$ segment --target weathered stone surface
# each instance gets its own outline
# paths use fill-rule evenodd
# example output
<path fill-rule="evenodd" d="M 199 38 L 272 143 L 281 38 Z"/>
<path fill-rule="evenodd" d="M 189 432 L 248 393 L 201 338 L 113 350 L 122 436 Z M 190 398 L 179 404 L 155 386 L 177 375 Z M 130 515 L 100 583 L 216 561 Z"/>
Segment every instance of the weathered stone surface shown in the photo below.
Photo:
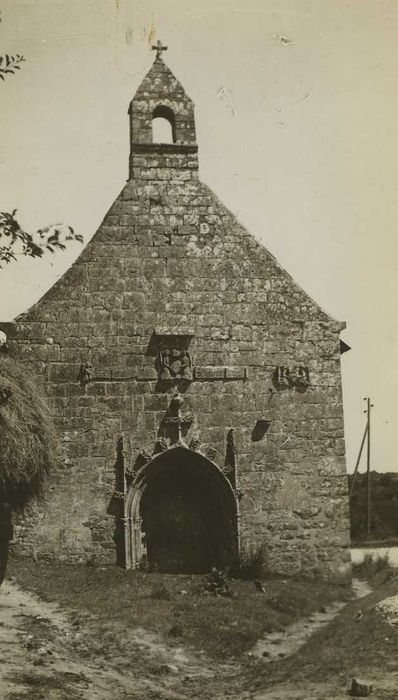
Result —
<path fill-rule="evenodd" d="M 353 677 L 351 685 L 350 692 L 351 697 L 367 697 L 371 694 L 373 689 L 373 685 L 367 681 L 357 679 Z"/>
<path fill-rule="evenodd" d="M 64 451 L 64 462 L 51 481 L 46 505 L 17 527 L 17 541 L 25 552 L 84 562 L 94 554 L 100 560 L 115 561 L 114 520 L 105 514 L 115 488 L 114 462 L 116 441 L 122 432 L 130 452 L 128 460 L 132 470 L 139 456 L 167 447 L 160 429 L 176 387 L 182 391 L 190 420 L 180 428 L 186 444 L 212 446 L 218 467 L 223 468 L 229 430 L 234 429 L 236 483 L 242 496 L 239 506 L 241 555 L 246 561 L 262 555 L 264 569 L 288 575 L 303 572 L 319 576 L 343 578 L 349 571 L 347 556 L 349 539 L 339 342 L 342 324 L 336 323 L 305 293 L 198 178 L 193 104 L 162 60 L 156 60 L 130 105 L 131 133 L 130 178 L 94 236 L 72 267 L 35 306 L 17 319 L 8 335 L 9 347 L 43 383 Z M 189 336 L 189 359 L 185 373 L 179 366 L 162 384 L 156 335 Z M 159 104 L 173 112 L 175 143 L 165 145 L 152 144 L 152 115 Z M 253 428 L 260 419 L 270 425 L 262 440 L 252 440 Z M 277 367 L 291 370 L 274 374 Z"/>

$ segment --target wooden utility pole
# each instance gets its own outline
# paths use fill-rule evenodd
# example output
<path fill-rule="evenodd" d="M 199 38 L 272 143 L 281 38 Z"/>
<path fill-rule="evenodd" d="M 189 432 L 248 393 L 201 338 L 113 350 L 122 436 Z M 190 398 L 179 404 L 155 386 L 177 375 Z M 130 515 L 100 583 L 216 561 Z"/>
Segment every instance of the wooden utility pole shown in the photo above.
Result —
<path fill-rule="evenodd" d="M 371 484 L 370 461 L 370 449 L 371 445 L 370 436 L 370 422 L 371 408 L 373 408 L 373 404 L 371 404 L 369 396 L 364 399 L 367 403 L 367 409 L 363 412 L 367 413 L 367 430 L 366 428 L 367 436 L 367 532 L 368 538 L 370 538 L 371 532 Z"/>
<path fill-rule="evenodd" d="M 356 463 L 352 478 L 350 491 L 349 492 L 349 498 L 351 499 L 352 495 L 353 495 L 356 479 L 361 458 L 368 430 L 368 424 L 366 421 L 366 424 L 361 444 Z"/>

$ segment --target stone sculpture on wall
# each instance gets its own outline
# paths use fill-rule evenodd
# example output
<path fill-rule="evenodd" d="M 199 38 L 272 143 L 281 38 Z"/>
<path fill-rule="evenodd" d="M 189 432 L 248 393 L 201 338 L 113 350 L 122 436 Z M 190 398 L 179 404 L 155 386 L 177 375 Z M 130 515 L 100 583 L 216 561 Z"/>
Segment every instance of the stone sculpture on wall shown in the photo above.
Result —
<path fill-rule="evenodd" d="M 234 489 L 236 488 L 236 470 L 237 454 L 235 445 L 235 441 L 234 430 L 230 429 L 227 434 L 226 443 L 226 447 L 225 460 L 223 470 L 223 472 L 229 480 L 231 484 Z"/>
<path fill-rule="evenodd" d="M 157 454 L 161 452 L 165 452 L 168 449 L 169 445 L 167 439 L 163 437 L 159 437 L 156 442 L 155 445 L 155 454 Z"/>
<path fill-rule="evenodd" d="M 275 383 L 278 388 L 283 389 L 281 388 L 299 387 L 304 388 L 308 387 L 310 382 L 309 375 L 309 371 L 308 367 L 302 366 L 298 366 L 291 368 L 284 366 L 277 366 L 275 373 Z"/>
<path fill-rule="evenodd" d="M 189 449 L 191 449 L 193 451 L 199 451 L 200 449 L 200 441 L 199 437 L 195 436 L 191 439 L 191 440 L 189 444 Z"/>
<path fill-rule="evenodd" d="M 187 349 L 173 348 L 161 348 L 159 352 L 159 379 L 163 380 L 182 379 L 191 381 L 193 377 L 192 370 L 192 362 L 190 354 Z"/>
<path fill-rule="evenodd" d="M 91 381 L 94 369 L 91 363 L 88 362 L 80 365 L 79 371 L 77 379 L 79 382 L 81 387 L 84 388 L 86 384 Z"/>
<path fill-rule="evenodd" d="M 180 393 L 177 390 L 171 399 L 170 404 L 164 417 L 161 422 L 160 429 L 164 433 L 163 437 L 167 437 L 169 440 L 168 446 L 176 444 L 184 444 L 183 436 L 191 425 L 193 420 L 192 416 L 188 414 L 182 415 L 181 409 L 184 402 L 184 400 Z"/>

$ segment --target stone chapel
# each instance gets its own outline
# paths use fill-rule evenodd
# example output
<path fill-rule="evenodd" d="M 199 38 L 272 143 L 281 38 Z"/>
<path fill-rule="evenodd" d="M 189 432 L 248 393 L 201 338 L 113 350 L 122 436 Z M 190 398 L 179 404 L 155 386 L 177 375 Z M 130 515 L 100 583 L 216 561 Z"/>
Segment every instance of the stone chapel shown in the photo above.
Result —
<path fill-rule="evenodd" d="M 338 337 L 345 324 L 334 320 L 316 304 L 199 179 L 194 104 L 163 60 L 161 43 L 157 44 L 155 61 L 129 104 L 130 148 L 128 180 L 97 231 L 75 263 L 38 303 L 11 323 L 0 326 L 8 335 L 10 349 L 44 386 L 61 445 L 62 459 L 51 478 L 45 503 L 17 527 L 16 545 L 27 554 L 73 562 L 97 561 L 169 572 L 202 573 L 216 567 L 259 564 L 264 572 L 287 575 L 306 574 L 343 582 L 350 576 L 348 509 L 340 357 L 346 346 Z M 154 124 L 159 117 L 166 121 L 171 134 L 168 143 L 154 141 Z"/>

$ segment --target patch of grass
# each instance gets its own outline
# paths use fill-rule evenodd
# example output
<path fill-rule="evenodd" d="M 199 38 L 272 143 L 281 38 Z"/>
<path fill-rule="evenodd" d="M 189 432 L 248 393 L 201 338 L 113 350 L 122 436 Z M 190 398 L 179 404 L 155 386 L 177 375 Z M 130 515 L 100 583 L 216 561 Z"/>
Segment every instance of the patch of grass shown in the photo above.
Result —
<path fill-rule="evenodd" d="M 294 656 L 270 664 L 265 667 L 259 666 L 246 679 L 246 686 L 253 689 L 268 688 L 275 684 L 294 678 L 298 688 L 301 683 L 310 682 L 317 683 L 321 678 L 327 688 L 330 680 L 338 681 L 339 687 L 344 687 L 349 677 L 369 677 L 375 669 L 385 669 L 388 677 L 388 669 L 396 670 L 398 653 L 398 629 L 387 623 L 376 609 L 376 604 L 386 597 L 398 594 L 398 571 L 391 569 L 384 569 L 375 574 L 373 580 L 375 587 L 374 592 L 364 598 L 350 602 L 331 623 L 317 632 Z M 361 609 L 361 617 L 357 616 Z M 385 572 L 389 572 L 386 579 Z M 385 695 L 379 697 L 391 697 Z"/>
<path fill-rule="evenodd" d="M 265 593 L 259 592 L 252 581 L 234 580 L 230 582 L 233 598 L 203 594 L 203 576 L 174 575 L 122 570 L 115 566 L 98 568 L 50 564 L 14 558 L 10 561 L 10 570 L 19 585 L 35 592 L 44 599 L 57 602 L 66 609 L 74 611 L 77 618 L 90 617 L 90 623 L 101 627 L 101 639 L 121 640 L 121 636 L 139 627 L 159 635 L 165 644 L 190 646 L 218 659 L 240 658 L 267 632 L 283 628 L 301 617 L 307 616 L 332 600 L 349 598 L 350 591 L 345 588 L 311 580 L 295 579 L 270 579 L 265 582 Z M 174 640 L 169 631 L 178 626 L 178 638 Z"/>
<path fill-rule="evenodd" d="M 80 684 L 85 681 L 84 677 L 77 676 L 64 672 L 55 672 L 52 670 L 50 675 L 42 673 L 21 671 L 19 672 L 13 672 L 10 678 L 13 682 L 26 686 L 26 691 L 17 691 L 6 696 L 11 700 L 39 700 L 47 698 L 49 691 L 55 690 L 64 694 L 56 696 L 70 700 L 80 700 L 81 694 L 72 687 L 70 683 Z M 88 687 L 86 682 L 84 687 Z"/>
<path fill-rule="evenodd" d="M 25 691 L 17 691 L 9 692 L 7 696 L 7 700 L 43 700 L 45 697 L 44 693 L 36 688 L 32 690 L 27 688 Z"/>
<path fill-rule="evenodd" d="M 169 600 L 171 599 L 171 595 L 169 591 L 164 584 L 160 583 L 160 584 L 154 586 L 151 591 L 150 594 L 150 598 L 153 600 Z"/>

